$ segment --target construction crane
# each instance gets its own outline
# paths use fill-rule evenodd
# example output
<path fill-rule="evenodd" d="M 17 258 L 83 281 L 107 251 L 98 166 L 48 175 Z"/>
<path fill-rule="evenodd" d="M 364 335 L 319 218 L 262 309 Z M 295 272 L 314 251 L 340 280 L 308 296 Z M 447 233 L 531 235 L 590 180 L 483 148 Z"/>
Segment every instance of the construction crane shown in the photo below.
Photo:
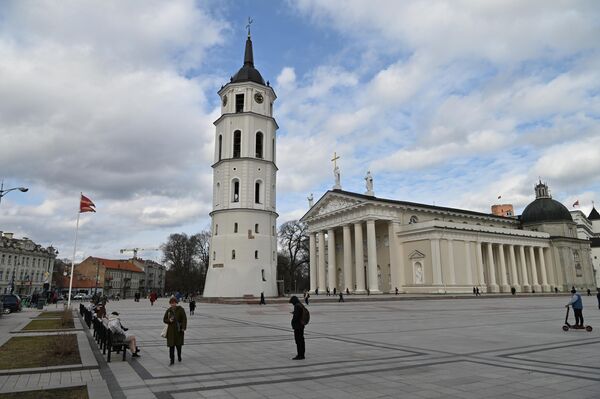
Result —
<path fill-rule="evenodd" d="M 156 248 L 146 248 L 148 249 L 140 248 L 132 248 L 130 249 L 120 249 L 120 253 L 122 254 L 126 252 L 132 252 L 133 254 L 133 259 L 137 259 L 137 255 L 139 251 L 157 251 L 160 249 Z"/>

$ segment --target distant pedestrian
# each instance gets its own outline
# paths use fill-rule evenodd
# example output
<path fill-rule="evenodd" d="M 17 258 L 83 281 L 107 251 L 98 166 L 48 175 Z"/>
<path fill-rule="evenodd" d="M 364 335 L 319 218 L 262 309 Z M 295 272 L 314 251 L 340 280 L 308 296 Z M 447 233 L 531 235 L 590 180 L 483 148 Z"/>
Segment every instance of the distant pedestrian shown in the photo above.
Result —
<path fill-rule="evenodd" d="M 330 291 L 329 287 L 326 287 L 326 295 L 329 296 L 330 296 Z"/>
<path fill-rule="evenodd" d="M 349 288 L 346 288 L 346 295 L 350 295 Z"/>
<path fill-rule="evenodd" d="M 335 297 L 336 293 L 336 289 L 334 286 L 333 290 L 333 294 Z"/>
<path fill-rule="evenodd" d="M 555 287 L 554 290 L 555 293 L 557 294 L 559 292 L 558 287 Z"/>
<path fill-rule="evenodd" d="M 511 294 L 514 295 L 516 294 L 516 289 L 515 287 L 511 287 Z"/>
<path fill-rule="evenodd" d="M 157 297 L 157 295 L 155 291 L 154 291 L 150 294 L 149 299 L 151 303 L 151 306 L 153 306 L 155 301 L 156 301 Z"/>
<path fill-rule="evenodd" d="M 305 325 L 304 314 L 305 310 L 307 312 L 296 296 L 291 296 L 289 303 L 293 304 L 294 308 L 292 315 L 291 325 L 294 331 L 294 336 L 297 349 L 297 355 L 291 360 L 301 360 L 305 359 L 305 348 L 304 331 Z"/>
<path fill-rule="evenodd" d="M 397 287 L 395 287 L 395 295 L 398 295 L 399 293 L 399 291 Z"/>
<path fill-rule="evenodd" d="M 340 290 L 339 294 L 339 298 L 338 302 L 345 302 L 343 296 L 343 294 Z"/>
<path fill-rule="evenodd" d="M 591 296 L 591 291 L 588 287 L 587 292 L 587 296 Z"/>
<path fill-rule="evenodd" d="M 571 291 L 572 296 L 569 302 L 566 307 L 572 306 L 574 312 L 575 318 L 575 328 L 583 328 L 584 321 L 582 312 L 583 308 L 583 304 L 582 300 L 581 295 L 577 293 L 576 289 L 573 287 Z"/>
<path fill-rule="evenodd" d="M 196 304 L 195 297 L 191 297 L 190 301 L 189 302 L 190 315 L 194 315 L 195 310 L 196 306 Z"/>
<path fill-rule="evenodd" d="M 319 296 L 317 295 L 320 295 L 318 293 L 319 291 L 318 286 L 315 290 L 315 295 Z"/>
<path fill-rule="evenodd" d="M 480 296 L 481 295 L 479 287 L 476 287 L 475 290 L 476 290 L 475 294 L 476 296 Z"/>
<path fill-rule="evenodd" d="M 473 295 L 477 295 L 476 288 L 477 287 L 473 287 L 472 292 L 473 290 Z"/>
<path fill-rule="evenodd" d="M 307 292 L 304 298 L 305 304 L 308 305 L 309 305 L 309 302 L 310 294 Z"/>
<path fill-rule="evenodd" d="M 181 353 L 184 342 L 184 334 L 187 327 L 187 318 L 184 309 L 178 305 L 178 301 L 176 297 L 171 297 L 169 300 L 170 307 L 166 311 L 163 318 L 163 322 L 168 325 L 166 339 L 167 337 L 167 346 L 169 347 L 170 365 L 174 365 L 174 360 L 175 348 L 177 348 L 178 360 L 180 363 L 182 360 Z"/>
<path fill-rule="evenodd" d="M 266 305 L 265 299 L 264 292 L 261 292 L 260 301 L 259 305 Z"/>

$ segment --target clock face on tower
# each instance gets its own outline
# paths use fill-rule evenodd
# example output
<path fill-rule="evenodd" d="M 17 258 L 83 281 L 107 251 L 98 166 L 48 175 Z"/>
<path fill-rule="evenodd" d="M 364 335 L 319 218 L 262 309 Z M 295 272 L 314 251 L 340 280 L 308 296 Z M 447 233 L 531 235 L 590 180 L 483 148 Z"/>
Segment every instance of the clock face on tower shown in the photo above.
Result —
<path fill-rule="evenodd" d="M 227 99 L 228 101 L 227 95 L 225 95 L 222 100 L 222 105 L 225 106 L 227 105 Z"/>
<path fill-rule="evenodd" d="M 261 104 L 263 101 L 263 95 L 260 93 L 256 93 L 254 96 L 255 101 L 259 104 Z"/>

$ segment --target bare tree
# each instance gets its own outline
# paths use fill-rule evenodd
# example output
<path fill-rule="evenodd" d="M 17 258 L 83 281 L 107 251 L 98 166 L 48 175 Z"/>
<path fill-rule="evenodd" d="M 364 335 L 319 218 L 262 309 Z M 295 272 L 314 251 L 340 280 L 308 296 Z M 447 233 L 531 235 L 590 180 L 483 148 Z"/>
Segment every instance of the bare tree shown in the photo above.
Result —
<path fill-rule="evenodd" d="M 278 256 L 278 268 L 279 278 L 283 278 L 287 291 L 300 290 L 307 287 L 308 281 L 308 270 L 309 254 L 307 230 L 307 225 L 296 220 L 292 220 L 284 223 L 280 226 L 278 239 L 280 247 L 280 256 Z"/>
<path fill-rule="evenodd" d="M 210 232 L 205 231 L 191 236 L 184 233 L 171 234 L 168 238 L 167 242 L 160 247 L 163 252 L 163 261 L 170 266 L 167 274 L 167 290 L 172 291 L 195 292 L 203 289 L 206 270 L 208 263 L 209 250 L 208 245 L 210 241 Z"/>

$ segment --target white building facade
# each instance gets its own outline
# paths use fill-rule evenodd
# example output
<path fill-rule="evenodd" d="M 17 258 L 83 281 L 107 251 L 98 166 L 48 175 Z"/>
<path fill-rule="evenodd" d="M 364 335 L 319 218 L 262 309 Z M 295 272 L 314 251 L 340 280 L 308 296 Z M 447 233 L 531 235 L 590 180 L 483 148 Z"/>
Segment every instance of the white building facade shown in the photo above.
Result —
<path fill-rule="evenodd" d="M 577 237 L 577 227 L 566 208 L 550 197 L 547 186 L 541 182 L 535 187 L 536 199 L 527 207 L 519 218 L 497 216 L 471 211 L 392 200 L 338 190 L 330 190 L 300 219 L 308 224 L 310 260 L 310 280 L 311 292 L 338 289 L 359 294 L 367 292 L 373 294 L 398 291 L 408 293 L 467 293 L 478 287 L 483 292 L 510 292 L 512 287 L 518 292 L 548 292 L 556 290 L 564 292 L 574 286 L 582 289 L 595 287 L 594 275 L 589 254 L 591 242 Z"/>
<path fill-rule="evenodd" d="M 6 233 L 0 232 L 0 293 L 9 293 L 13 292 L 20 295 L 29 295 L 35 293 L 42 293 L 44 284 L 50 281 L 54 267 L 54 261 L 58 253 L 56 249 L 50 246 L 45 248 L 26 237 L 19 239 L 15 238 L 12 233 Z"/>
<path fill-rule="evenodd" d="M 262 292 L 266 296 L 277 296 L 276 275 L 277 249 L 276 208 L 276 131 L 278 126 L 273 116 L 273 104 L 276 98 L 275 92 L 254 67 L 252 42 L 249 34 L 245 46 L 244 65 L 218 93 L 221 99 L 221 116 L 214 123 L 216 127 L 213 172 L 213 202 L 210 250 L 211 254 L 204 292 L 204 297 L 241 297 L 247 295 L 259 296 Z"/>

